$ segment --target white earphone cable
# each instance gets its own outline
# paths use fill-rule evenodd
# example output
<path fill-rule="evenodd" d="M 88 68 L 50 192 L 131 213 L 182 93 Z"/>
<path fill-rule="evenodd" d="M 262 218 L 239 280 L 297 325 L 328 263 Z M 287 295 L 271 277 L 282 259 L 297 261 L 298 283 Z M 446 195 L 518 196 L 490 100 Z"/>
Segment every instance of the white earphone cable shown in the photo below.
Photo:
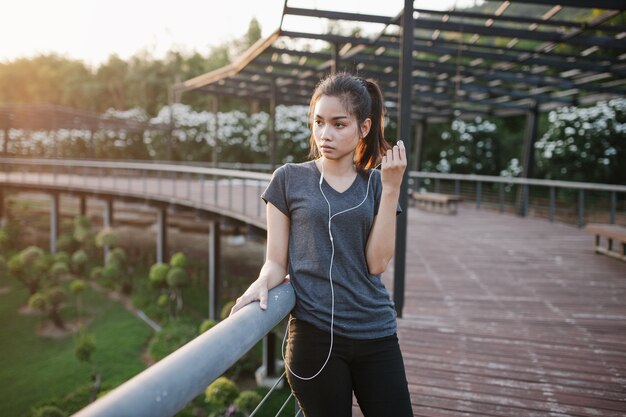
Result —
<path fill-rule="evenodd" d="M 313 375 L 309 377 L 303 377 L 295 373 L 288 365 L 284 355 L 285 349 L 285 343 L 289 331 L 290 317 L 283 340 L 281 351 L 285 368 L 298 379 L 306 381 L 311 380 L 318 376 L 326 366 L 331 356 L 334 343 L 334 319 L 335 303 L 334 288 L 332 276 L 333 262 L 334 264 L 335 247 L 332 232 L 332 220 L 334 217 L 356 209 L 365 203 L 368 197 L 372 175 L 373 171 L 382 164 L 379 164 L 370 170 L 365 197 L 358 205 L 341 211 L 332 215 L 331 205 L 322 188 L 324 177 L 324 165 L 322 160 L 321 166 L 322 166 L 319 184 L 319 189 L 328 206 L 328 232 L 331 245 L 331 255 L 329 271 L 329 278 L 331 293 L 331 311 L 330 334 L 330 342 L 329 351 L 325 361 L 319 370 Z"/>

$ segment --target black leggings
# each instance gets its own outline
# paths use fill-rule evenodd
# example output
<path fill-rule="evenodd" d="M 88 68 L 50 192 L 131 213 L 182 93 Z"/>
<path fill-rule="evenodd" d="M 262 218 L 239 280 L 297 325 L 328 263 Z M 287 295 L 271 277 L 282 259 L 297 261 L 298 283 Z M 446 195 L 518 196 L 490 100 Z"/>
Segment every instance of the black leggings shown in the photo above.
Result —
<path fill-rule="evenodd" d="M 353 391 L 365 417 L 413 417 L 403 361 L 396 334 L 388 337 L 369 340 L 356 340 L 335 335 L 330 359 L 321 373 L 315 378 L 309 381 L 301 380 L 288 371 L 287 376 L 290 385 L 299 403 L 305 417 L 350 417 L 352 413 L 352 395 Z M 330 343 L 330 335 L 305 322 L 292 318 L 289 324 L 289 335 L 285 359 L 291 371 L 304 378 L 310 377 L 319 371 L 327 357 Z"/>

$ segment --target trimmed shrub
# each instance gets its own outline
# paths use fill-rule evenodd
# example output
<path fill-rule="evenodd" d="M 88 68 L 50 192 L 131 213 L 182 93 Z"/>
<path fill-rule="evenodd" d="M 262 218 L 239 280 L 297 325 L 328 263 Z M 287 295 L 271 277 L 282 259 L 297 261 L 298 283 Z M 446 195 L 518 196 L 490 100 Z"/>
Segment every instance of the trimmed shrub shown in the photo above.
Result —
<path fill-rule="evenodd" d="M 149 279 L 151 284 L 154 288 L 162 288 L 167 286 L 167 276 L 170 266 L 164 263 L 155 263 L 150 269 L 149 275 Z"/>
<path fill-rule="evenodd" d="M 170 265 L 173 267 L 184 268 L 187 266 L 188 262 L 187 258 L 185 254 L 181 252 L 178 252 L 172 256 L 170 260 Z"/>
<path fill-rule="evenodd" d="M 186 271 L 182 268 L 178 267 L 173 267 L 168 271 L 166 280 L 168 285 L 173 288 L 179 288 L 185 286 L 188 282 L 188 275 Z"/>
<path fill-rule="evenodd" d="M 199 327 L 199 334 L 201 334 L 209 330 L 217 324 L 217 322 L 213 320 L 209 319 L 207 319 L 203 321 Z"/>
<path fill-rule="evenodd" d="M 229 301 L 222 307 L 220 315 L 220 319 L 223 320 L 227 318 L 230 314 L 231 309 L 232 309 L 235 304 L 235 301 Z"/>
<path fill-rule="evenodd" d="M 246 390 L 241 392 L 234 402 L 235 406 L 240 410 L 248 414 L 252 412 L 258 405 L 262 399 L 261 395 L 255 391 L 250 390 Z"/>
<path fill-rule="evenodd" d="M 235 383 L 226 377 L 223 376 L 218 378 L 207 387 L 205 391 L 206 402 L 226 407 L 233 403 L 239 395 L 239 390 Z"/>

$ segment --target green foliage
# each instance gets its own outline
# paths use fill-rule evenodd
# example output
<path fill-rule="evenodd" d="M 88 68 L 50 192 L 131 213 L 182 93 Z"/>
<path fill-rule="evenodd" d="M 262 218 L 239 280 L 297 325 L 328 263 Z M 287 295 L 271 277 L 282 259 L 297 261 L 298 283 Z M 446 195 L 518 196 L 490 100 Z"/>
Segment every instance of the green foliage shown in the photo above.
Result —
<path fill-rule="evenodd" d="M 56 262 L 60 262 L 65 264 L 69 266 L 71 262 L 71 259 L 68 253 L 64 251 L 60 251 L 56 253 L 55 253 L 53 257 L 53 260 L 56 264 Z"/>
<path fill-rule="evenodd" d="M 79 273 L 83 271 L 89 259 L 87 252 L 82 249 L 80 249 L 74 252 L 71 259 L 73 270 Z"/>
<path fill-rule="evenodd" d="M 44 311 L 46 311 L 45 310 L 47 306 L 47 300 L 44 294 L 38 292 L 30 296 L 28 303 L 29 307 L 30 307 L 37 310 Z"/>
<path fill-rule="evenodd" d="M 153 265 L 150 269 L 149 275 L 149 279 L 151 284 L 154 288 L 164 288 L 167 284 L 167 277 L 169 269 L 169 265 L 164 263 L 158 263 Z"/>
<path fill-rule="evenodd" d="M 118 280 L 118 278 L 121 273 L 120 267 L 115 263 L 109 263 L 103 267 L 102 270 L 102 278 L 106 281 L 113 282 L 113 283 Z"/>
<path fill-rule="evenodd" d="M 69 269 L 66 263 L 60 262 L 58 262 L 58 261 L 54 263 L 50 269 L 50 277 L 56 282 L 62 278 L 70 273 Z"/>
<path fill-rule="evenodd" d="M 109 255 L 109 261 L 107 262 L 114 262 L 120 265 L 121 266 L 125 265 L 127 261 L 127 257 L 125 252 L 123 248 L 118 247 L 114 247 L 116 248 L 112 249 Z"/>
<path fill-rule="evenodd" d="M 9 270 L 8 264 L 4 257 L 1 254 L 0 256 L 0 277 L 2 277 L 8 274 Z"/>
<path fill-rule="evenodd" d="M 199 327 L 199 333 L 201 334 L 209 330 L 217 324 L 215 320 L 207 319 L 205 319 L 201 324 Z"/>
<path fill-rule="evenodd" d="M 163 327 L 161 331 L 155 334 L 148 346 L 148 351 L 151 357 L 155 360 L 159 360 L 171 353 L 193 339 L 197 336 L 197 325 L 196 325 L 188 321 L 178 319 L 180 320 L 174 320 Z"/>
<path fill-rule="evenodd" d="M 34 264 L 39 261 L 44 257 L 45 253 L 42 249 L 36 246 L 29 246 L 21 251 L 19 254 L 20 262 L 21 260 L 22 265 L 30 265 Z"/>
<path fill-rule="evenodd" d="M 262 399 L 261 395 L 255 391 L 250 390 L 246 390 L 241 392 L 234 402 L 237 409 L 241 410 L 249 414 L 258 406 Z"/>
<path fill-rule="evenodd" d="M 76 249 L 77 245 L 77 242 L 72 235 L 68 234 L 61 234 L 57 240 L 57 248 L 62 251 L 72 252 Z"/>
<path fill-rule="evenodd" d="M 104 228 L 96 235 L 95 242 L 97 247 L 102 248 L 107 247 L 111 247 L 117 245 L 118 239 L 118 235 L 110 228 Z"/>
<path fill-rule="evenodd" d="M 70 292 L 73 294 L 77 294 L 81 293 L 85 291 L 87 287 L 85 281 L 80 279 L 75 279 L 70 283 L 69 288 Z"/>
<path fill-rule="evenodd" d="M 51 306 L 58 306 L 62 303 L 67 299 L 67 293 L 62 287 L 56 286 L 48 289 L 45 293 L 47 304 Z"/>
<path fill-rule="evenodd" d="M 30 417 L 65 417 L 68 415 L 64 411 L 59 408 L 55 406 L 47 405 L 48 406 L 43 406 L 34 410 Z"/>
<path fill-rule="evenodd" d="M 75 354 L 78 360 L 82 362 L 91 363 L 92 359 L 92 356 L 96 349 L 96 340 L 94 334 L 85 333 L 81 332 L 77 338 L 75 342 Z"/>
<path fill-rule="evenodd" d="M 8 231 L 3 228 L 0 228 L 0 250 L 1 250 L 8 246 L 10 239 L 10 237 Z"/>
<path fill-rule="evenodd" d="M 166 279 L 168 286 L 175 288 L 180 288 L 188 284 L 189 278 L 187 272 L 182 268 L 177 267 L 173 267 L 168 271 Z"/>
<path fill-rule="evenodd" d="M 101 266 L 96 266 L 92 268 L 89 275 L 90 279 L 94 281 L 100 280 L 103 276 L 103 267 Z"/>
<path fill-rule="evenodd" d="M 160 294 L 157 300 L 157 305 L 160 307 L 167 307 L 169 304 L 169 296 L 166 294 Z"/>
<path fill-rule="evenodd" d="M 170 261 L 170 265 L 173 267 L 182 268 L 186 268 L 188 263 L 187 257 L 186 257 L 184 253 L 180 252 L 176 252 L 171 258 Z"/>
<path fill-rule="evenodd" d="M 206 402 L 220 406 L 226 407 L 233 403 L 239 395 L 239 389 L 235 383 L 226 377 L 223 376 L 218 378 L 207 387 L 205 391 Z"/>
<path fill-rule="evenodd" d="M 221 320 L 223 320 L 227 318 L 230 314 L 231 309 L 232 309 L 235 304 L 235 301 L 230 301 L 223 305 L 220 315 Z"/>

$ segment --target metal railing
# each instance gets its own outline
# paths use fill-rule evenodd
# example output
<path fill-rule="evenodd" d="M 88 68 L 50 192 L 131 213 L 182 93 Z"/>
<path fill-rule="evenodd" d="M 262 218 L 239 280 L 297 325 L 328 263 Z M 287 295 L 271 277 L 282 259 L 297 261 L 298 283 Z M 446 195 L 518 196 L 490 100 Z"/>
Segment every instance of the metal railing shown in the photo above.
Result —
<path fill-rule="evenodd" d="M 545 218 L 552 222 L 556 220 L 576 224 L 581 227 L 587 223 L 594 222 L 626 225 L 626 186 L 619 185 L 504 177 L 420 172 L 409 172 L 410 186 L 415 193 L 425 191 L 458 195 L 465 201 L 474 202 L 477 209 L 486 208 L 496 209 L 500 212 L 513 212 L 523 216 L 529 216 Z"/>
<path fill-rule="evenodd" d="M 256 302 L 246 306 L 234 315 L 224 320 L 211 329 L 75 414 L 76 417 L 139 417 L 143 416 L 158 417 L 167 417 L 172 416 L 205 390 L 207 386 L 221 375 L 289 314 L 295 303 L 295 296 L 291 285 L 287 283 L 270 290 L 268 306 L 264 312 Z"/>

